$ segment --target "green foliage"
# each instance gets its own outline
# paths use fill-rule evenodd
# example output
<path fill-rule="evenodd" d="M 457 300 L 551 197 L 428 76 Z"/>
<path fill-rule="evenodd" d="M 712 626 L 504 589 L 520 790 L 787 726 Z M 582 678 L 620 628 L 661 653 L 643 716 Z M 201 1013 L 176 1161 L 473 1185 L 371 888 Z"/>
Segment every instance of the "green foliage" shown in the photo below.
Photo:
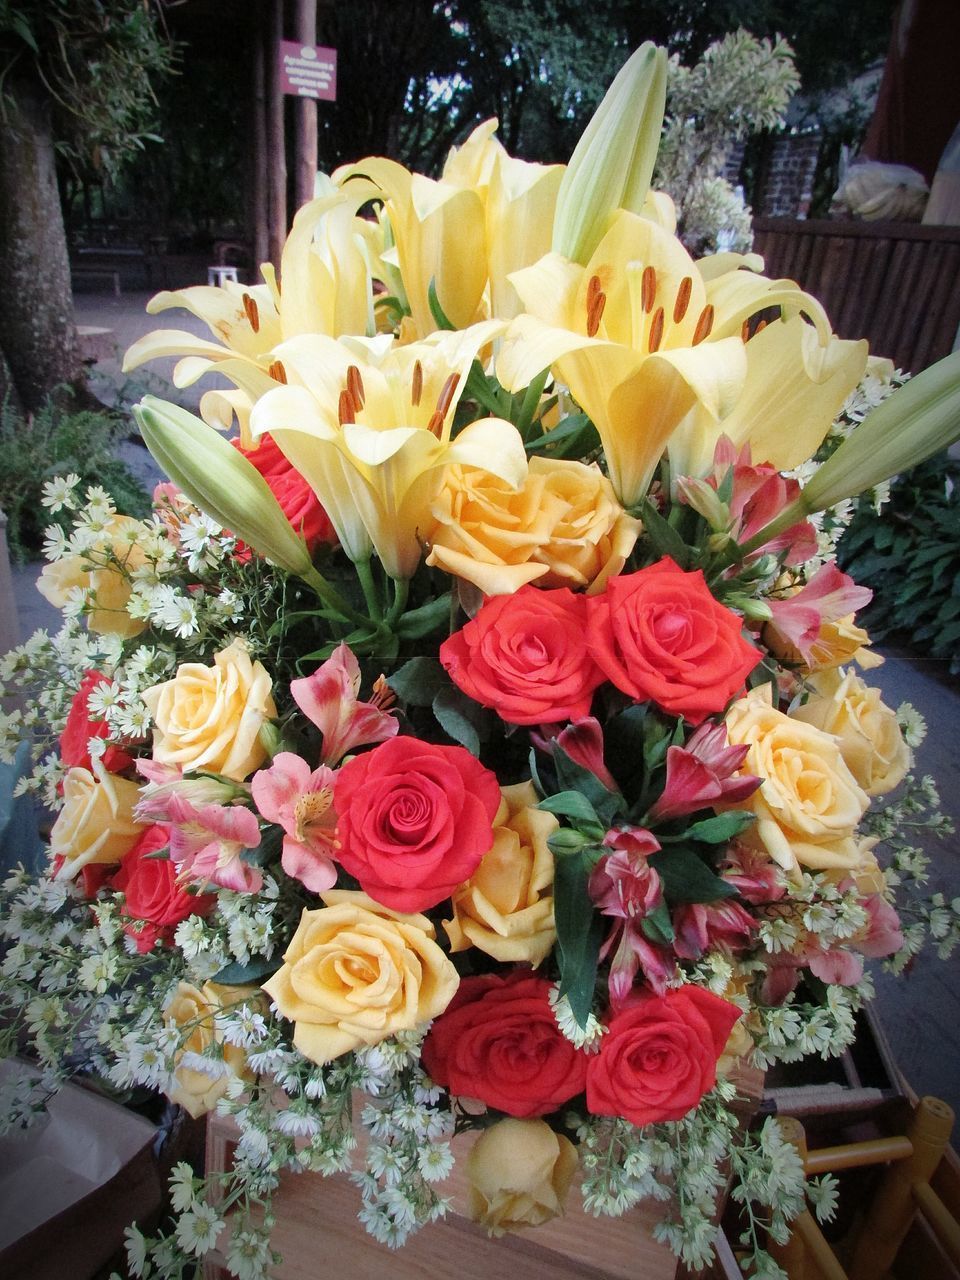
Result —
<path fill-rule="evenodd" d="M 960 672 L 960 461 L 943 453 L 898 478 L 891 486 L 889 502 L 879 516 L 870 504 L 862 501 L 838 546 L 838 562 L 860 584 L 874 589 L 874 599 L 860 619 L 876 641 L 891 637 L 906 643 L 925 656 L 949 662 L 952 675 Z"/>
<path fill-rule="evenodd" d="M 171 71 L 175 53 L 162 28 L 159 6 L 139 0 L 43 0 L 0 0 L 0 70 L 5 94 L 21 77 L 36 77 L 42 82 L 51 101 L 58 150 L 76 173 L 112 173 L 125 158 L 156 138 L 152 131 L 155 104 L 150 79 Z"/>
<path fill-rule="evenodd" d="M 79 474 L 82 486 L 100 485 L 110 494 L 121 513 L 143 518 L 150 510 L 150 499 L 128 467 L 116 456 L 117 445 L 130 434 L 127 421 L 106 411 L 71 411 L 61 395 L 52 397 L 37 414 L 24 421 L 8 401 L 0 407 L 0 455 L 4 459 L 0 474 L 0 507 L 8 518 L 7 536 L 12 559 L 18 563 L 37 556 L 41 548 L 44 528 L 55 522 L 69 528 L 69 513 L 51 514 L 41 501 L 44 483 L 56 476 Z"/>

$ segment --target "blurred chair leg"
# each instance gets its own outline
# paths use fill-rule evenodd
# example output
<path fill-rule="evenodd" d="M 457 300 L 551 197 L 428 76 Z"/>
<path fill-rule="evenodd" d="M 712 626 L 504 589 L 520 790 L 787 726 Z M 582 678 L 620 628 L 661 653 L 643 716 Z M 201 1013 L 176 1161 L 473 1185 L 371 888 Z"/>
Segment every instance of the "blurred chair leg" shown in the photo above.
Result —
<path fill-rule="evenodd" d="M 913 1155 L 889 1167 L 872 1202 L 859 1234 L 850 1273 L 850 1280 L 880 1280 L 892 1265 L 915 1213 L 914 1184 L 929 1182 L 945 1150 L 952 1130 L 954 1116 L 951 1108 L 938 1099 L 926 1097 L 919 1101 L 906 1134 L 913 1145 Z"/>

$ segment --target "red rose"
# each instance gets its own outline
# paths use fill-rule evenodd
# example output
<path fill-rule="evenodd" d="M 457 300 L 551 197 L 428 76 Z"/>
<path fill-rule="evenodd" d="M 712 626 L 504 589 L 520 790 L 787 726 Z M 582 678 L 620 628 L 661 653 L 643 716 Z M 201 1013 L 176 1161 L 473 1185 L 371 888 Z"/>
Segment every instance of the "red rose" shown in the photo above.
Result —
<path fill-rule="evenodd" d="M 334 785 L 334 803 L 338 818 L 337 836 L 341 846 L 333 855 L 375 901 L 401 913 L 419 912 L 438 903 L 469 878 L 494 843 L 492 824 L 501 801 L 498 779 L 462 747 L 432 745 L 410 737 L 397 737 L 354 759 L 339 768 Z"/>
<path fill-rule="evenodd" d="M 475 1098 L 514 1117 L 538 1116 L 554 1111 L 585 1088 L 588 1055 L 574 1048 L 558 1028 L 548 997 L 552 983 L 518 969 L 506 977 L 494 976 L 465 978 L 447 1009 L 433 1023 L 423 1045 L 423 1063 L 430 1077 L 455 1095 Z"/>
<path fill-rule="evenodd" d="M 311 555 L 322 543 L 337 543 L 336 534 L 327 514 L 307 482 L 289 461 L 271 436 L 261 436 L 257 445 L 250 449 L 243 448 L 237 439 L 230 441 L 258 471 L 267 483 L 292 527 L 303 536 Z M 250 549 L 239 541 L 235 557 L 243 562 L 250 559 Z"/>
<path fill-rule="evenodd" d="M 93 669 L 84 674 L 82 681 L 72 700 L 65 725 L 60 738 L 60 757 L 65 768 L 79 767 L 90 770 L 89 739 L 94 738 L 107 738 L 111 731 L 105 720 L 91 718 L 88 709 L 88 698 L 93 689 L 109 681 L 105 675 Z M 102 758 L 104 766 L 109 772 L 119 773 L 133 764 L 132 757 L 119 748 L 110 746 L 106 750 Z"/>
<path fill-rule="evenodd" d="M 512 595 L 497 596 L 486 601 L 473 620 L 441 645 L 439 659 L 456 685 L 481 705 L 493 708 L 504 721 L 516 724 L 537 724 L 579 719 L 589 713 L 593 691 L 605 678 L 588 652 L 585 639 L 586 599 L 565 588 L 543 591 L 527 584 Z"/>
<path fill-rule="evenodd" d="M 600 1042 L 600 1051 L 588 1059 L 586 1091 L 588 1109 L 592 1114 L 619 1116 L 638 1126 L 683 1118 L 716 1083 L 716 1063 L 741 1012 L 736 1006 L 699 987 L 688 984 L 659 996 L 646 995 L 614 1016 Z"/>
<path fill-rule="evenodd" d="M 146 829 L 124 859 L 114 879 L 113 887 L 126 895 L 121 915 L 139 924 L 124 924 L 124 931 L 134 939 L 138 952 L 143 953 L 152 949 L 158 940 L 169 944 L 173 939 L 175 926 L 191 914 L 207 914 L 214 905 L 215 895 L 190 894 L 178 885 L 175 865 L 167 858 L 150 857 L 169 843 L 169 830 L 164 824 L 154 824 Z"/>
<path fill-rule="evenodd" d="M 760 660 L 760 652 L 742 637 L 740 617 L 714 599 L 700 571 L 685 573 L 667 558 L 636 573 L 610 579 L 603 595 L 588 599 L 588 645 L 597 664 L 617 687 L 638 701 L 651 700 L 664 710 L 698 724 L 709 714 L 720 712 L 743 686 L 746 677 Z"/>

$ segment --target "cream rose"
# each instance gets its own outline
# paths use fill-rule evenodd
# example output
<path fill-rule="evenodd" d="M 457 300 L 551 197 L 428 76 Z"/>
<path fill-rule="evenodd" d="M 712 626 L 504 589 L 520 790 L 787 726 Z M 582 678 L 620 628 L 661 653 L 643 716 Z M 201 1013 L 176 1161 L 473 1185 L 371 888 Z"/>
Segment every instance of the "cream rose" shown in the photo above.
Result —
<path fill-rule="evenodd" d="M 192 663 L 180 665 L 173 679 L 142 692 L 156 726 L 152 758 L 159 763 L 178 765 L 188 772 L 200 770 L 217 773 L 238 782 L 248 777 L 267 757 L 258 735 L 265 721 L 277 713 L 271 693 L 272 679 L 260 663 L 252 661 L 242 640 L 236 640 L 215 655 L 213 667 Z"/>
<path fill-rule="evenodd" d="M 171 1101 L 181 1106 L 195 1119 L 212 1110 L 227 1088 L 232 1077 L 250 1078 L 244 1050 L 225 1042 L 214 1018 L 222 1008 L 245 1000 L 254 1004 L 263 999 L 256 989 L 221 986 L 211 982 L 205 983 L 201 989 L 182 980 L 162 1010 L 165 1026 L 183 1029 L 184 1035 L 176 1054 L 176 1064 L 171 1081 L 164 1091 Z M 209 1059 L 210 1073 L 185 1064 L 183 1058 L 187 1053 L 202 1056 L 215 1044 L 219 1046 L 217 1055 Z"/>
<path fill-rule="evenodd" d="M 757 823 L 744 833 L 743 839 L 765 850 L 775 862 L 796 878 L 800 866 L 816 869 L 853 867 L 860 859 L 860 845 L 854 831 L 870 802 L 844 761 L 837 741 L 817 728 L 779 712 L 769 702 L 769 685 L 734 703 L 727 713 L 726 724 L 730 746 L 747 745 L 750 749 L 741 767 L 742 772 L 759 776 L 763 784 L 741 807 L 755 812 Z"/>
<path fill-rule="evenodd" d="M 132 584 L 129 575 L 145 563 L 146 557 L 136 541 L 140 527 L 136 520 L 125 516 L 115 516 L 106 527 L 109 543 L 109 552 L 68 555 L 44 567 L 37 581 L 37 590 L 54 606 L 61 609 L 65 606 L 73 590 L 78 587 L 86 592 L 89 609 L 86 613 L 86 622 L 89 630 L 100 634 L 115 634 L 127 639 L 139 634 L 148 626 L 145 621 L 134 618 L 125 610 L 132 593 Z"/>
<path fill-rule="evenodd" d="M 63 787 L 64 804 L 50 834 L 50 859 L 64 859 L 56 879 L 72 879 L 82 867 L 92 863 L 109 864 L 119 863 L 136 842 L 143 830 L 143 825 L 134 820 L 133 811 L 139 797 L 138 784 L 107 772 L 100 760 L 93 760 L 91 770 L 75 767 L 66 772 Z"/>
<path fill-rule="evenodd" d="M 792 713 L 793 718 L 812 725 L 836 737 L 845 762 L 858 783 L 869 796 L 881 795 L 895 788 L 902 780 L 910 765 L 910 752 L 903 738 L 895 713 L 881 701 L 879 690 L 870 687 L 855 673 L 832 668 L 810 679 L 815 694 Z"/>
<path fill-rule="evenodd" d="M 543 1120 L 506 1118 L 487 1128 L 474 1144 L 467 1158 L 466 1169 L 470 1183 L 468 1212 L 471 1218 L 485 1226 L 492 1235 L 501 1235 L 506 1231 L 541 1224 L 561 1214 L 578 1162 L 576 1149 L 566 1137 L 556 1134 Z"/>
<path fill-rule="evenodd" d="M 471 878 L 452 894 L 453 920 L 443 922 L 454 953 L 473 946 L 502 962 L 540 964 L 550 951 L 556 939 L 552 892 L 554 861 L 546 842 L 560 824 L 553 815 L 536 809 L 538 797 L 531 781 L 500 789 L 503 799 L 494 824 L 494 843 Z"/>
<path fill-rule="evenodd" d="M 435 928 L 425 915 L 403 915 L 377 904 L 361 892 L 331 890 L 321 895 L 326 907 L 304 913 L 284 956 L 284 965 L 263 985 L 282 1015 L 295 1023 L 294 1043 L 303 1055 L 320 1065 L 363 1045 L 372 1045 L 401 1030 L 409 1030 L 439 1015 L 446 1007 L 460 984 L 457 971 L 435 941 Z"/>
<path fill-rule="evenodd" d="M 442 487 L 431 508 L 434 524 L 425 532 L 432 549 L 427 562 L 474 584 L 487 595 L 510 594 L 529 581 L 543 587 L 589 588 L 590 593 L 601 591 L 608 577 L 621 571 L 642 526 L 618 504 L 609 480 L 596 468 L 578 462 L 534 456 L 530 461 L 527 478 L 519 490 L 477 468 L 454 466 L 447 468 Z"/>

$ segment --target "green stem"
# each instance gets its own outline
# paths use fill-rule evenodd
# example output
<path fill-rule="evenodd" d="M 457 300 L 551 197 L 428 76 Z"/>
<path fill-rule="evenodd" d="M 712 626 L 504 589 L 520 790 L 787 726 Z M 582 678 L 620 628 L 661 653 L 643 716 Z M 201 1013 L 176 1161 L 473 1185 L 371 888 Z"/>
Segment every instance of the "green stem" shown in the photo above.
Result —
<path fill-rule="evenodd" d="M 371 560 L 368 558 L 364 560 L 354 562 L 357 573 L 363 592 L 370 618 L 375 621 L 382 620 L 383 612 L 376 583 L 372 571 Z"/>
<path fill-rule="evenodd" d="M 395 579 L 394 584 L 394 601 L 384 621 L 387 627 L 392 628 L 400 618 L 406 605 L 409 593 L 409 579 Z"/>
<path fill-rule="evenodd" d="M 337 612 L 346 620 L 350 620 L 360 624 L 369 623 L 369 619 L 351 606 L 345 598 L 312 566 L 298 574 L 305 582 L 313 588 L 326 606 Z"/>

